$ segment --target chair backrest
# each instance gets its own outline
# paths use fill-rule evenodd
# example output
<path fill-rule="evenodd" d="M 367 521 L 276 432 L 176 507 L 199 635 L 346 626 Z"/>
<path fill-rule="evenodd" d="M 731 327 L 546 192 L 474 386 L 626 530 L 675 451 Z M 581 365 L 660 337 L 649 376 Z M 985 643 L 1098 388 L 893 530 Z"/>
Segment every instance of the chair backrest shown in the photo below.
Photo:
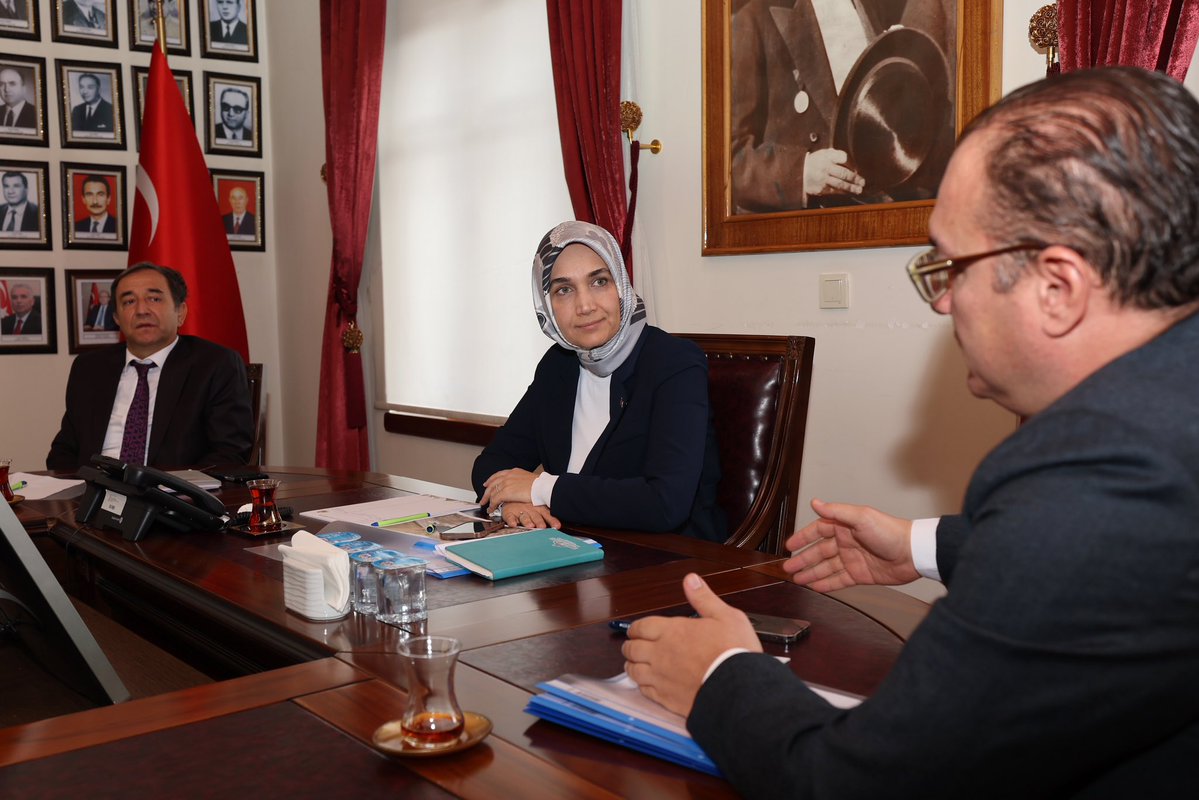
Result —
<path fill-rule="evenodd" d="M 708 357 L 710 399 L 721 461 L 722 476 L 717 497 L 727 515 L 731 534 L 726 544 L 782 554 L 784 542 L 792 532 L 795 519 L 813 361 L 814 341 L 811 337 L 699 334 L 676 334 L 696 342 Z"/>
<path fill-rule="evenodd" d="M 247 465 L 259 466 L 263 463 L 265 447 L 265 416 L 263 406 L 263 394 L 264 372 L 262 363 L 248 363 L 247 368 L 247 375 L 251 402 L 254 439 Z"/>

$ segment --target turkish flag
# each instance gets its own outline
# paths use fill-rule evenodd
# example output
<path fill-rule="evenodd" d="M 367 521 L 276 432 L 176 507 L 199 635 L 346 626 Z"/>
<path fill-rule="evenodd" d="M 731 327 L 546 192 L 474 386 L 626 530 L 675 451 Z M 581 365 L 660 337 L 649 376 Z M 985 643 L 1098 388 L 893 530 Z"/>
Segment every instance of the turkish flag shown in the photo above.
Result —
<path fill-rule="evenodd" d="M 144 261 L 174 268 L 182 274 L 188 285 L 188 315 L 182 331 L 230 347 L 248 361 L 248 342 L 238 280 L 209 174 L 195 131 L 160 44 L 155 44 L 151 62 L 142 123 L 142 143 L 136 181 L 136 193 L 129 251 L 129 266 Z"/>

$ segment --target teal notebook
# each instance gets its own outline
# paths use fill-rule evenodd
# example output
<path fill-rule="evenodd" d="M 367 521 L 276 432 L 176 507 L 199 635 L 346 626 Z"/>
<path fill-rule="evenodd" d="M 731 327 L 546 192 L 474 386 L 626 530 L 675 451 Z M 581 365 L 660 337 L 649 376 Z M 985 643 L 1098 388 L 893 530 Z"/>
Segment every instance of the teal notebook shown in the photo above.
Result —
<path fill-rule="evenodd" d="M 597 543 L 568 535 L 554 529 L 543 529 L 441 546 L 446 557 L 479 575 L 494 580 L 603 559 L 604 553 Z"/>

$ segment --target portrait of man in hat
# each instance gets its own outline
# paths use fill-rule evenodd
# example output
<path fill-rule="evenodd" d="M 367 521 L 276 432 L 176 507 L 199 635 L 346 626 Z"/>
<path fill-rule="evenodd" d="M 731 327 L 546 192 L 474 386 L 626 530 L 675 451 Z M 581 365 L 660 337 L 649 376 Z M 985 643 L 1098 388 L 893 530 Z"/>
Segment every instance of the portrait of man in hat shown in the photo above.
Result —
<path fill-rule="evenodd" d="M 933 198 L 953 144 L 957 5 L 953 0 L 742 0 L 733 3 L 731 23 L 731 172 L 733 213 L 777 212 Z"/>

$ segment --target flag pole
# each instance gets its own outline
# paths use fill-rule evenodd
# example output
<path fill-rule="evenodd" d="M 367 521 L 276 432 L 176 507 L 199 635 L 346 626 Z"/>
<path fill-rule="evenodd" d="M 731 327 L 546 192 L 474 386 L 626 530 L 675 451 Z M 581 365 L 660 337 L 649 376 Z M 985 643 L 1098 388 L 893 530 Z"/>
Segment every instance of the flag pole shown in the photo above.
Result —
<path fill-rule="evenodd" d="M 156 11 L 156 25 L 158 42 L 165 56 L 167 50 L 166 28 L 164 8 L 165 0 L 154 0 Z"/>

